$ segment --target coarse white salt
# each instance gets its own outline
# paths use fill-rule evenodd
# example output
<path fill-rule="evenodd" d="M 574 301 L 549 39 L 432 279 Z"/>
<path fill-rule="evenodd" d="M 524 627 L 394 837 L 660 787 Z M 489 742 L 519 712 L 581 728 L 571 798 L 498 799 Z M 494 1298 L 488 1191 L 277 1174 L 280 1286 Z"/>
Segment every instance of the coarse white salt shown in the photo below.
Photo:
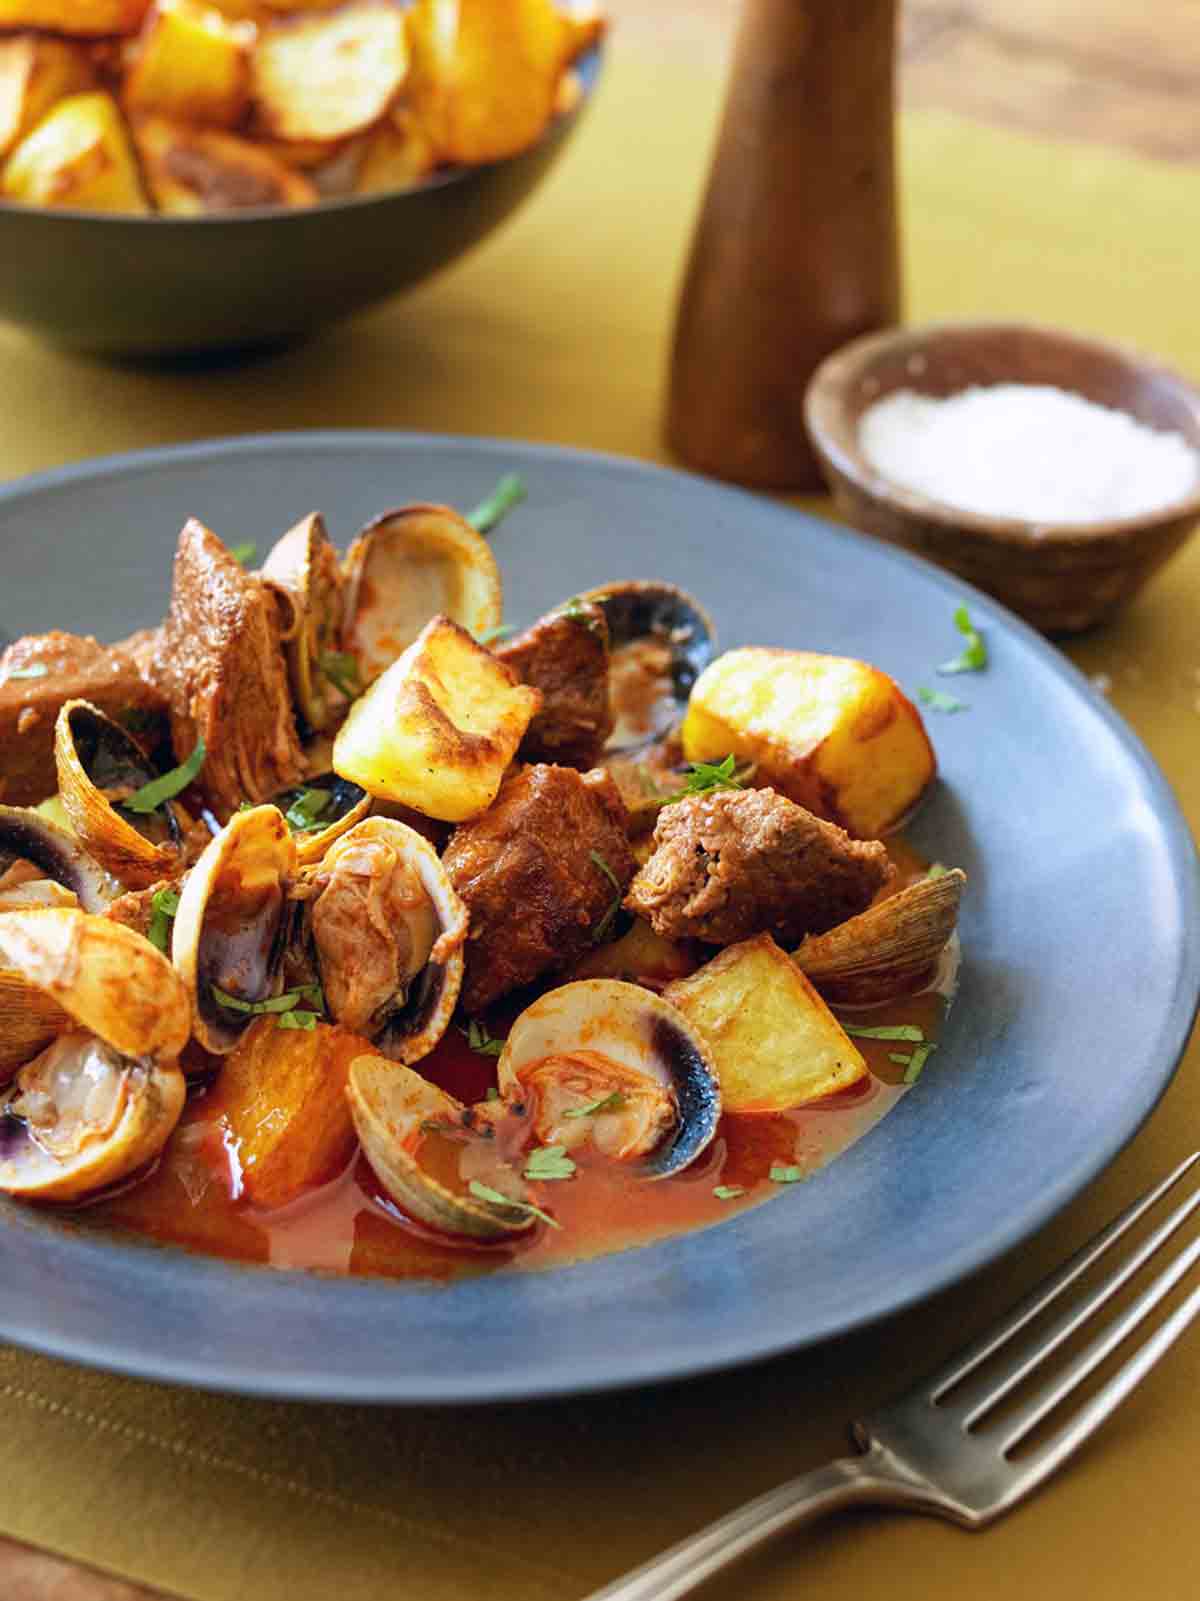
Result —
<path fill-rule="evenodd" d="M 1074 393 L 1046 385 L 1002 384 L 968 388 L 946 398 L 929 397 L 904 388 L 869 406 L 859 423 L 859 446 L 874 469 L 898 485 L 960 510 L 1045 524 L 1076 524 L 1149 514 L 1187 497 L 1200 483 L 1200 456 L 1179 433 L 1154 430 L 1122 411 L 1098 405 Z"/>

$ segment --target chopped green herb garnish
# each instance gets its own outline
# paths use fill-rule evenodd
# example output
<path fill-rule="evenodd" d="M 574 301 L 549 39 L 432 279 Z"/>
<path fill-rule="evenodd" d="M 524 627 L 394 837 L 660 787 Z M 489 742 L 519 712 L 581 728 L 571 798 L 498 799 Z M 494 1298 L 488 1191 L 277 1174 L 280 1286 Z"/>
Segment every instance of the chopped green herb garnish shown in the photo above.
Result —
<path fill-rule="evenodd" d="M 577 1169 L 576 1163 L 567 1155 L 564 1146 L 556 1146 L 536 1148 L 530 1152 L 524 1172 L 526 1178 L 532 1180 L 565 1180 L 573 1176 Z"/>
<path fill-rule="evenodd" d="M 330 791 L 312 788 L 302 790 L 285 814 L 285 818 L 292 832 L 303 832 L 318 826 L 317 820 L 332 805 L 333 797 Z"/>
<path fill-rule="evenodd" d="M 490 1086 L 487 1090 L 485 1100 L 490 1103 L 499 1101 L 501 1097 L 498 1088 L 494 1086 Z"/>
<path fill-rule="evenodd" d="M 364 692 L 357 660 L 352 654 L 341 652 L 325 652 L 318 657 L 317 665 L 325 677 L 349 700 L 357 700 Z"/>
<path fill-rule="evenodd" d="M 731 752 L 718 764 L 699 762 L 690 764 L 684 783 L 683 795 L 691 795 L 726 789 L 741 789 L 743 784 L 735 777 L 736 767 L 735 756 Z"/>
<path fill-rule="evenodd" d="M 948 874 L 951 870 L 943 864 L 939 862 L 935 862 L 930 867 L 925 875 L 927 879 L 932 880 L 938 879 Z"/>
<path fill-rule="evenodd" d="M 472 1019 L 466 1028 L 460 1029 L 466 1038 L 471 1049 L 486 1056 L 499 1057 L 504 1049 L 504 1043 L 502 1039 L 492 1037 L 485 1026 Z"/>
<path fill-rule="evenodd" d="M 769 1175 L 771 1181 L 780 1184 L 788 1184 L 799 1182 L 803 1177 L 802 1169 L 795 1165 L 789 1165 L 775 1164 L 770 1168 Z"/>
<path fill-rule="evenodd" d="M 248 568 L 257 558 L 257 542 L 249 541 L 230 547 L 230 553 L 243 568 Z"/>
<path fill-rule="evenodd" d="M 625 1105 L 623 1093 L 619 1090 L 615 1090 L 608 1095 L 585 1106 L 566 1110 L 563 1115 L 571 1119 L 578 1119 L 596 1116 L 621 1109 Z"/>
<path fill-rule="evenodd" d="M 151 900 L 151 920 L 147 933 L 150 942 L 164 955 L 169 951 L 173 920 L 178 910 L 180 902 L 180 894 L 176 889 L 167 887 L 155 892 Z"/>
<path fill-rule="evenodd" d="M 587 628 L 590 632 L 597 633 L 601 632 L 601 622 L 579 596 L 570 598 L 555 614 L 577 623 Z"/>
<path fill-rule="evenodd" d="M 914 1049 L 903 1077 L 903 1082 L 907 1085 L 914 1083 L 919 1077 L 927 1061 L 930 1054 L 936 1047 L 931 1043 L 927 1042 L 919 1045 Z"/>
<path fill-rule="evenodd" d="M 908 1066 L 912 1060 L 912 1056 L 906 1053 L 888 1052 L 888 1060 L 898 1065 Z"/>
<path fill-rule="evenodd" d="M 472 1180 L 468 1186 L 470 1194 L 488 1203 L 518 1210 L 534 1216 L 553 1228 L 561 1229 L 562 1225 L 555 1219 L 532 1203 L 512 1198 L 476 1180 Z"/>
<path fill-rule="evenodd" d="M 280 1014 L 276 1020 L 276 1026 L 281 1029 L 290 1030 L 311 1031 L 315 1030 L 321 1014 L 304 1009 L 296 1009 Z"/>
<path fill-rule="evenodd" d="M 936 711 L 952 714 L 969 708 L 969 703 L 943 691 L 932 689 L 926 686 L 919 686 L 917 692 L 920 702 Z"/>
<path fill-rule="evenodd" d="M 712 1193 L 718 1199 L 724 1201 L 739 1197 L 745 1193 L 744 1187 L 738 1186 L 719 1185 L 714 1188 Z"/>
<path fill-rule="evenodd" d="M 615 897 L 593 930 L 593 939 L 597 944 L 606 938 L 619 911 L 623 896 L 621 886 L 611 867 L 599 852 L 592 850 L 588 853 L 593 863 L 607 878 L 614 888 Z"/>
<path fill-rule="evenodd" d="M 517 630 L 511 625 L 501 624 L 495 627 L 486 630 L 477 636 L 477 641 L 480 645 L 485 647 L 511 636 Z"/>
<path fill-rule="evenodd" d="M 318 985 L 304 985 L 273 998 L 257 1002 L 248 1002 L 232 995 L 213 983 L 212 990 L 214 997 L 223 1008 L 245 1015 L 277 1015 L 281 1020 L 284 1015 L 294 1013 L 302 1001 L 306 1001 L 323 1012 L 325 1008 L 322 988 Z M 314 1022 L 278 1023 L 280 1027 L 313 1028 L 318 1013 L 314 1011 L 311 1015 Z"/>
<path fill-rule="evenodd" d="M 896 1025 L 860 1026 L 843 1023 L 842 1026 L 845 1033 L 853 1037 L 883 1040 L 922 1042 L 925 1038 L 922 1030 L 919 1026 L 906 1024 Z"/>
<path fill-rule="evenodd" d="M 30 680 L 39 679 L 48 675 L 49 669 L 45 663 L 32 663 L 24 667 L 9 669 L 6 673 L 6 680 Z"/>
<path fill-rule="evenodd" d="M 972 623 L 966 605 L 960 605 L 954 610 L 954 624 L 967 641 L 959 656 L 940 665 L 936 670 L 941 674 L 954 674 L 981 670 L 987 666 L 988 658 L 986 646 L 981 636 Z"/>
<path fill-rule="evenodd" d="M 481 534 L 488 534 L 518 505 L 527 498 L 527 490 L 524 481 L 519 474 L 511 473 L 502 477 L 491 494 L 468 515 L 466 520 Z"/>
<path fill-rule="evenodd" d="M 148 815 L 179 794 L 191 784 L 201 771 L 207 754 L 204 739 L 200 738 L 191 754 L 183 764 L 144 785 L 129 798 L 119 803 L 122 810 L 141 815 Z"/>

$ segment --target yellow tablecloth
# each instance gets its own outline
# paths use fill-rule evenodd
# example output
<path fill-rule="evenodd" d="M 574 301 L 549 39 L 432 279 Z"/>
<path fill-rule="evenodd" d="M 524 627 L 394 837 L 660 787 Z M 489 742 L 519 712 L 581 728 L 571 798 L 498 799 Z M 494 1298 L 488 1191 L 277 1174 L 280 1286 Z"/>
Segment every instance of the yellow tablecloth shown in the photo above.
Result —
<path fill-rule="evenodd" d="M 0 1350 L 0 1527 L 17 1536 L 205 1601 L 378 1601 L 570 1601 L 748 1496 L 843 1449 L 845 1419 L 905 1383 L 998 1309 L 1195 1141 L 1200 1127 L 1200 1052 L 1195 1043 L 1159 1112 L 1102 1180 L 1046 1232 L 979 1279 L 874 1332 L 752 1370 L 615 1399 L 460 1412 L 318 1409 L 208 1397 L 94 1375 L 11 1350 Z M 619 45 L 592 115 L 560 169 L 512 227 L 440 283 L 310 344 L 252 366 L 160 373 L 100 366 L 46 351 L 12 330 L 0 330 L 0 477 L 102 452 L 246 430 L 369 425 L 508 434 L 659 457 L 660 389 L 672 298 L 712 134 L 720 86 L 698 70 L 623 59 Z M 1200 376 L 1200 322 L 1195 309 L 1200 176 L 1093 150 L 1043 144 L 925 114 L 905 123 L 904 180 L 911 317 L 1007 312 L 1130 337 Z M 1194 1481 L 1200 1336 L 1169 1358 L 1082 1460 L 1029 1507 L 977 1540 L 928 1521 L 849 1517 L 786 1543 L 704 1594 L 743 1601 L 784 1601 L 801 1593 L 928 1601 L 1026 1601 L 1028 1595 L 1174 1601 L 1193 1594 L 1200 1560 Z M 1071 650 L 1087 671 L 1109 675 L 1113 700 L 1145 738 L 1199 823 L 1200 544 L 1171 567 L 1119 623 Z"/>

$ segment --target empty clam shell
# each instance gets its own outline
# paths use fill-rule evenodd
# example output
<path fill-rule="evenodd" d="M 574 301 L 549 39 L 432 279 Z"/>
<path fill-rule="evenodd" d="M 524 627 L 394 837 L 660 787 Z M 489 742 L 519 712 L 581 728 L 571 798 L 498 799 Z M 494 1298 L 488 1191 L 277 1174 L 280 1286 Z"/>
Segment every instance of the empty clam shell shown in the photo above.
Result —
<path fill-rule="evenodd" d="M 716 652 L 716 629 L 706 609 L 686 591 L 660 580 L 609 583 L 579 597 L 602 606 L 610 632 L 610 695 L 615 724 L 606 747 L 610 754 L 640 749 L 670 731 L 680 720 L 695 680 Z"/>
<path fill-rule="evenodd" d="M 821 935 L 806 937 L 792 957 L 825 998 L 847 1004 L 866 1004 L 916 990 L 926 982 L 955 930 L 966 875 L 961 869 L 954 869 L 920 880 Z"/>
<path fill-rule="evenodd" d="M 444 506 L 418 504 L 381 515 L 364 528 L 347 552 L 345 567 L 349 585 L 343 647 L 356 658 L 364 684 L 375 680 L 413 642 L 432 618 L 443 614 L 478 637 L 500 625 L 502 614 L 502 584 L 496 561 L 486 541 L 456 511 Z"/>
<path fill-rule="evenodd" d="M 330 541 L 322 517 L 314 512 L 305 517 L 276 542 L 262 568 L 261 576 L 290 595 L 296 614 L 294 626 L 285 637 L 285 651 L 295 707 L 307 729 L 317 734 L 329 726 L 345 699 L 322 670 L 321 661 L 339 648 L 345 608 L 346 586 L 337 551 Z"/>

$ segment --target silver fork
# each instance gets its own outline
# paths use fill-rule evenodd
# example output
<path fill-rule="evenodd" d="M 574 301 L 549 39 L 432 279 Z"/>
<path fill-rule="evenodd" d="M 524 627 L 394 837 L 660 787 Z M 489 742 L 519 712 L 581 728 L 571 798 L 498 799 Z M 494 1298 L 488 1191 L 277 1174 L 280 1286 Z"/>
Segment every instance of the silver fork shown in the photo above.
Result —
<path fill-rule="evenodd" d="M 841 1508 L 864 1503 L 893 1506 L 939 1515 L 973 1531 L 982 1528 L 1027 1496 L 1074 1452 L 1123 1401 L 1200 1312 L 1199 1285 L 1068 1420 L 1015 1461 L 1011 1454 L 1144 1320 L 1200 1258 L 1200 1237 L 1188 1244 L 1120 1315 L 1104 1326 L 1068 1363 L 990 1427 L 981 1427 L 990 1413 L 1100 1310 L 1200 1207 L 1200 1189 L 1188 1196 L 1103 1279 L 1076 1301 L 1067 1299 L 1052 1321 L 1034 1337 L 1018 1338 L 1030 1322 L 1053 1304 L 1200 1161 L 1199 1151 L 1113 1221 L 990 1330 L 905 1394 L 851 1427 L 859 1455 L 830 1463 L 760 1496 L 589 1597 L 585 1601 L 674 1601 L 775 1535 Z M 1003 1352 L 1002 1363 L 974 1386 L 966 1382 L 983 1364 Z"/>

